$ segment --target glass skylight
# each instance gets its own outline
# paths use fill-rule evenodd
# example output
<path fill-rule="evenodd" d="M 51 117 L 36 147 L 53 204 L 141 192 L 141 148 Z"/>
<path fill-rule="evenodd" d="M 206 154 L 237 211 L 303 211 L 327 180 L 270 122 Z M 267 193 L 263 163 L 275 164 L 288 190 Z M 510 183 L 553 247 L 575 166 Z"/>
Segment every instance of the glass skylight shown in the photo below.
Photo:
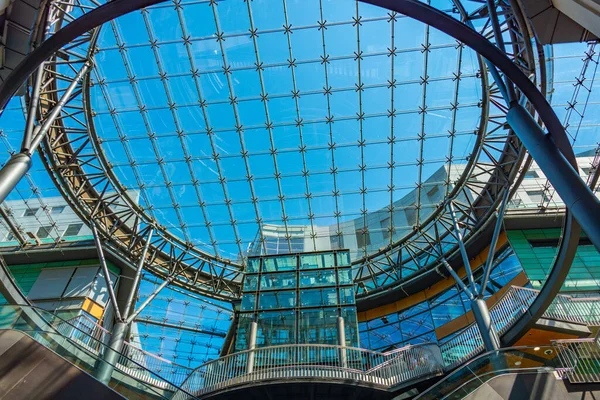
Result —
<path fill-rule="evenodd" d="M 90 93 L 94 124 L 104 156 L 125 188 L 139 193 L 139 205 L 169 231 L 208 253 L 237 262 L 248 255 L 349 248 L 355 260 L 407 236 L 441 205 L 474 148 L 481 119 L 482 90 L 477 55 L 451 38 L 415 20 L 355 1 L 240 0 L 223 2 L 187 1 L 169 2 L 121 17 L 100 30 Z"/>

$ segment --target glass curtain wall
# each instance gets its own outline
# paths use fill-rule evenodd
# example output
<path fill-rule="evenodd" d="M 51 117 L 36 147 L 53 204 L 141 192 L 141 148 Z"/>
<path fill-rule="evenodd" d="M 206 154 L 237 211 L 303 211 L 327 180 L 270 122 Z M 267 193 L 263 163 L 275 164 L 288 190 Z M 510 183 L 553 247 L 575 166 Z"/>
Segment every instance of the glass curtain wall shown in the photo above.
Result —
<path fill-rule="evenodd" d="M 385 351 L 409 344 L 416 344 L 428 342 L 437 343 L 436 329 L 471 310 L 470 309 L 470 301 L 456 285 L 438 295 L 404 310 L 359 323 L 361 345 L 366 348 L 378 351 Z M 509 246 L 497 254 L 485 297 L 487 298 L 495 293 L 523 271 L 518 258 Z"/>
<path fill-rule="evenodd" d="M 299 343 L 308 344 L 338 344 L 337 318 L 344 317 L 345 324 L 346 346 L 358 347 L 358 332 L 355 302 L 350 264 L 349 252 L 345 250 L 328 252 L 275 256 L 265 256 L 249 258 L 244 284 L 235 349 L 241 351 L 248 348 L 249 327 L 253 320 L 258 324 L 256 347 L 263 347 Z"/>

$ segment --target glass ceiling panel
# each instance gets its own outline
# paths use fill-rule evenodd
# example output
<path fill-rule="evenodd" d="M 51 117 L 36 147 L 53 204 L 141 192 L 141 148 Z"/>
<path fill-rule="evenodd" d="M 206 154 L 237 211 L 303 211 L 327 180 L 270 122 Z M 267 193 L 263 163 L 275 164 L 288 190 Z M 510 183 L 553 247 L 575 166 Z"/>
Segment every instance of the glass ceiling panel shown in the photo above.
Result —
<path fill-rule="evenodd" d="M 180 1 L 176 7 L 161 5 L 130 14 L 102 27 L 90 96 L 96 129 L 105 155 L 124 187 L 141 191 L 140 203 L 156 220 L 209 253 L 240 262 L 247 253 L 268 252 L 265 242 L 276 240 L 278 252 L 349 248 L 356 259 L 398 240 L 433 213 L 448 191 L 447 168 L 465 163 L 474 146 L 480 118 L 481 84 L 477 74 L 476 56 L 471 50 L 458 48 L 455 40 L 411 19 L 351 0 L 263 0 L 250 2 L 238 1 L 224 2 Z M 447 132 L 454 128 L 457 134 L 451 139 Z"/>

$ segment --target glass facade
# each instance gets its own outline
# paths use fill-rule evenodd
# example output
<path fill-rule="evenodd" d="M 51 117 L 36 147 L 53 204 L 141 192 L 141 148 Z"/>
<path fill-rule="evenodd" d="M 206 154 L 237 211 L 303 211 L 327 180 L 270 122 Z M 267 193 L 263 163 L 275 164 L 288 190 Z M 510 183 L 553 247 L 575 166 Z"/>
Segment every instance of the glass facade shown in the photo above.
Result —
<path fill-rule="evenodd" d="M 130 338 L 131 342 L 149 352 L 176 364 L 191 368 L 195 368 L 209 361 L 219 357 L 233 314 L 231 304 L 199 296 L 180 288 L 168 286 L 159 293 L 136 319 L 131 329 Z M 144 302 L 156 289 L 162 282 L 150 274 L 144 274 L 139 290 L 137 301 L 137 306 Z"/>
<path fill-rule="evenodd" d="M 246 350 L 251 322 L 257 322 L 257 347 L 291 344 L 339 344 L 338 317 L 344 318 L 346 345 L 381 351 L 450 337 L 439 338 L 435 331 L 471 310 L 469 298 L 455 285 L 410 307 L 358 323 L 355 295 L 367 297 L 373 290 L 416 275 L 422 269 L 439 261 L 438 253 L 406 251 L 387 266 L 358 262 L 354 268 L 372 273 L 351 273 L 350 261 L 394 248 L 445 203 L 475 152 L 476 133 L 490 115 L 480 113 L 487 94 L 481 88 L 481 68 L 472 50 L 457 45 L 454 39 L 413 20 L 355 1 L 256 0 L 249 2 L 183 1 L 175 7 L 160 5 L 127 15 L 100 29 L 85 107 L 91 135 L 121 187 L 146 216 L 195 249 L 245 269 L 233 351 Z M 206 297 L 173 286 L 166 287 L 134 321 L 128 341 L 171 362 L 193 368 L 220 356 L 234 314 L 232 305 Z M 91 230 L 65 200 L 39 157 L 34 157 L 33 166 L 2 205 L 6 215 L 0 219 L 0 248 L 28 256 L 42 248 L 60 251 L 91 244 Z M 598 165 L 600 122 L 600 84 L 595 78 L 600 55 L 594 42 L 546 47 L 548 98 L 568 133 L 585 180 L 590 183 Z M 34 303 L 67 318 L 83 315 L 110 328 L 114 320 L 97 260 L 16 265 L 9 268 L 19 287 Z M 499 291 L 524 270 L 535 289 L 543 286 L 558 249 L 560 228 L 507 231 L 510 246 L 498 253 L 485 298 Z M 509 212 L 559 210 L 565 207 L 543 173 L 534 163 L 510 201 Z M 588 297 L 600 291 L 600 255 L 584 236 L 562 290 Z M 0 116 L 0 149 L 6 156 L 19 151 L 25 123 L 25 100 L 14 97 Z M 143 303 L 163 281 L 150 273 L 144 273 L 136 304 Z M 87 298 L 103 307 L 98 319 L 82 307 Z M 450 234 L 437 244 L 443 252 L 456 245 Z M 479 193 L 464 192 L 464 203 L 474 205 Z M 482 186 L 492 174 L 477 172 Z M 73 69 L 66 61 L 54 66 L 59 70 Z M 63 112 L 62 126 L 75 118 Z M 119 269 L 109 264 L 116 283 Z M 99 173 L 92 164 L 81 170 Z M 445 220 L 437 226 L 447 231 Z"/>
<path fill-rule="evenodd" d="M 383 351 L 401 347 L 407 344 L 416 344 L 429 342 L 434 343 L 438 341 L 435 330 L 456 318 L 470 311 L 470 301 L 455 284 L 454 284 L 451 288 L 436 296 L 403 310 L 380 317 L 359 323 L 360 339 L 362 347 L 378 351 Z M 487 298 L 498 291 L 515 277 L 523 271 L 518 259 L 512 249 L 509 247 L 497 253 L 495 262 L 485 296 Z"/>
<path fill-rule="evenodd" d="M 252 257 L 248 259 L 248 266 L 243 288 L 235 349 L 240 351 L 248 348 L 249 327 L 252 321 L 256 321 L 258 325 L 256 346 L 261 347 L 298 343 L 307 344 L 338 344 L 338 332 L 337 319 L 342 316 L 345 322 L 346 346 L 358 347 L 358 334 L 355 302 L 350 264 L 349 251 L 338 251 L 292 255 Z"/>

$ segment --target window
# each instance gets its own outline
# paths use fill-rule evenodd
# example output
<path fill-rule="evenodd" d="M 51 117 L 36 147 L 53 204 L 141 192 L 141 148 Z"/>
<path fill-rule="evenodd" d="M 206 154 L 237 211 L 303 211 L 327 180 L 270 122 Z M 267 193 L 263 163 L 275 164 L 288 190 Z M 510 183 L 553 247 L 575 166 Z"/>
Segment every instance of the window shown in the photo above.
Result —
<path fill-rule="evenodd" d="M 530 199 L 532 203 L 539 203 L 546 202 L 549 200 L 546 193 L 545 192 L 541 190 L 536 190 L 538 191 L 528 191 L 526 192 Z"/>
<path fill-rule="evenodd" d="M 6 236 L 6 241 L 12 241 L 16 240 L 15 236 L 11 233 L 8 233 L 7 238 Z"/>
<path fill-rule="evenodd" d="M 526 179 L 539 178 L 539 174 L 535 171 L 531 170 L 529 171 L 527 171 L 524 176 Z"/>
<path fill-rule="evenodd" d="M 357 239 L 357 246 L 358 248 L 362 248 L 371 244 L 369 232 L 361 229 L 355 231 Z"/>
<path fill-rule="evenodd" d="M 69 224 L 63 236 L 74 236 L 78 235 L 80 231 L 83 226 L 84 225 L 80 223 L 78 224 Z"/>
<path fill-rule="evenodd" d="M 65 210 L 66 206 L 59 206 L 55 207 L 52 207 L 51 212 L 52 215 L 56 215 L 60 214 Z"/>
<path fill-rule="evenodd" d="M 38 238 L 42 239 L 47 238 L 49 237 L 52 229 L 52 226 L 43 226 L 39 228 L 36 234 Z"/>
<path fill-rule="evenodd" d="M 510 201 L 510 202 L 513 207 L 521 207 L 523 206 L 523 202 L 522 199 L 515 198 Z"/>
<path fill-rule="evenodd" d="M 304 237 L 294 237 L 290 239 L 291 251 L 293 253 L 299 252 L 303 252 L 304 250 Z"/>
<path fill-rule="evenodd" d="M 331 248 L 334 249 L 340 249 L 344 248 L 344 239 L 342 234 L 335 234 L 330 237 Z"/>
<path fill-rule="evenodd" d="M 381 221 L 381 226 L 383 238 L 384 241 L 388 241 L 390 237 L 390 219 L 389 217 Z"/>
<path fill-rule="evenodd" d="M 408 208 L 406 209 L 405 209 L 407 224 L 407 225 L 411 226 L 415 225 L 416 221 L 416 210 L 413 208 Z"/>
<path fill-rule="evenodd" d="M 35 216 L 39 208 L 30 208 L 26 209 L 23 215 L 24 216 L 26 217 L 31 216 Z"/>

